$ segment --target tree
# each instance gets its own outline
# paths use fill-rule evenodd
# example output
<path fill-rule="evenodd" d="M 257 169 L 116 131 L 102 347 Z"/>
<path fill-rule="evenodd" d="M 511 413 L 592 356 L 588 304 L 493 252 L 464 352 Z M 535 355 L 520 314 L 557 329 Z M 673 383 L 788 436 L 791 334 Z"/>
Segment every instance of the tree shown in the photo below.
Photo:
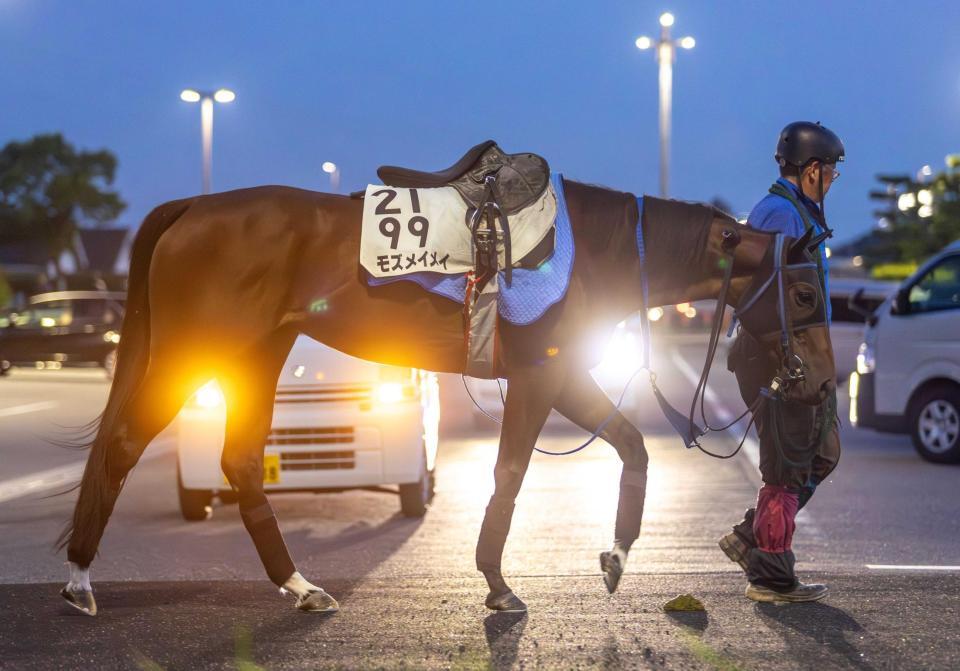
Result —
<path fill-rule="evenodd" d="M 887 263 L 902 264 L 918 264 L 953 241 L 960 238 L 960 173 L 951 166 L 947 171 L 936 175 L 929 175 L 921 181 L 916 181 L 907 175 L 877 175 L 884 188 L 870 193 L 870 198 L 881 203 L 883 207 L 873 212 L 880 222 L 879 227 L 836 251 L 843 253 L 862 255 L 868 268 Z"/>
<path fill-rule="evenodd" d="M 9 142 L 0 152 L 0 243 L 35 241 L 45 246 L 52 259 L 57 260 L 63 251 L 72 249 L 76 229 L 82 225 L 102 225 L 115 219 L 127 207 L 116 191 L 111 190 L 117 163 L 116 157 L 109 150 L 77 151 L 60 133 L 38 135 L 24 142 Z"/>

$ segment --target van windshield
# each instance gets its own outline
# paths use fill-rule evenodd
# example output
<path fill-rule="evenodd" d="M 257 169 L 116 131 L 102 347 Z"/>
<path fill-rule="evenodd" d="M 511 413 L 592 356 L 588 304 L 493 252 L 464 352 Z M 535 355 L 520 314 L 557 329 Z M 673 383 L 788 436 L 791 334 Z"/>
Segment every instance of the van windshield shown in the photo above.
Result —
<path fill-rule="evenodd" d="M 925 312 L 960 308 L 960 256 L 950 256 L 932 268 L 915 284 L 910 288 L 909 295 L 910 312 Z"/>

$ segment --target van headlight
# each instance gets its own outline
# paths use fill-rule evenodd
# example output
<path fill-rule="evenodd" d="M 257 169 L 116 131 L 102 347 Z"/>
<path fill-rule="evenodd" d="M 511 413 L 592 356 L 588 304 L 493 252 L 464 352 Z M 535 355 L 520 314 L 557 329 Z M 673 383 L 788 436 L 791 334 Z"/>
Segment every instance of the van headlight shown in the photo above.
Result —
<path fill-rule="evenodd" d="M 376 387 L 375 398 L 378 403 L 387 405 L 416 399 L 417 393 L 417 389 L 414 385 L 395 382 L 385 382 L 380 384 Z"/>
<path fill-rule="evenodd" d="M 862 343 L 859 348 L 857 358 L 857 373 L 861 375 L 871 373 L 875 370 L 876 364 L 876 357 L 873 347 L 867 343 Z"/>
<path fill-rule="evenodd" d="M 187 402 L 189 406 L 207 410 L 211 410 L 220 407 L 224 405 L 224 396 L 217 382 L 212 380 L 204 385 L 193 394 Z"/>

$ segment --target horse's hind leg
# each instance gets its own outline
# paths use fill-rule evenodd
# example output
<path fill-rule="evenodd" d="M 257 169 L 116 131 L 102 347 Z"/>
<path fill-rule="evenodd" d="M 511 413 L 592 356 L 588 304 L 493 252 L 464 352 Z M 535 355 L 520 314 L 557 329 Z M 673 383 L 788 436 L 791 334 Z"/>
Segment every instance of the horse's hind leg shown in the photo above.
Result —
<path fill-rule="evenodd" d="M 493 610 L 508 611 L 524 611 L 527 607 L 512 591 L 506 583 L 501 572 L 502 553 L 510 527 L 516 497 L 520 489 L 535 443 L 551 409 L 565 369 L 562 362 L 554 361 L 547 365 L 527 368 L 510 375 L 497 461 L 494 471 L 495 491 L 486 509 L 476 549 L 476 564 L 487 580 L 490 590 L 485 605 Z"/>
<path fill-rule="evenodd" d="M 310 611 L 332 612 L 338 609 L 338 603 L 321 589 L 306 581 L 297 571 L 287 549 L 274 512 L 265 495 L 263 484 L 264 447 L 271 424 L 277 379 L 297 333 L 285 329 L 273 334 L 232 365 L 230 370 L 219 376 L 227 404 L 227 413 L 222 463 L 223 472 L 237 491 L 241 518 L 253 542 L 270 580 L 279 587 L 297 595 L 297 608 Z"/>
<path fill-rule="evenodd" d="M 558 411 L 579 426 L 592 433 L 613 413 L 615 413 L 599 435 L 616 449 L 623 463 L 613 545 L 612 551 L 601 553 L 600 560 L 606 586 L 609 592 L 614 592 L 622 575 L 630 548 L 639 535 L 643 512 L 646 488 L 648 457 L 641 433 L 616 410 L 613 404 L 587 371 L 570 371 L 555 406 Z"/>
<path fill-rule="evenodd" d="M 159 356 L 154 358 L 143 379 L 130 399 L 115 418 L 104 418 L 95 439 L 103 445 L 103 450 L 94 448 L 84 474 L 67 544 L 67 554 L 70 571 L 70 581 L 61 593 L 72 605 L 91 615 L 97 614 L 89 577 L 89 568 L 125 480 L 149 443 L 176 415 L 187 396 L 192 390 L 191 381 L 180 374 L 174 357 Z M 94 458 L 93 454 L 102 454 L 102 462 Z"/>

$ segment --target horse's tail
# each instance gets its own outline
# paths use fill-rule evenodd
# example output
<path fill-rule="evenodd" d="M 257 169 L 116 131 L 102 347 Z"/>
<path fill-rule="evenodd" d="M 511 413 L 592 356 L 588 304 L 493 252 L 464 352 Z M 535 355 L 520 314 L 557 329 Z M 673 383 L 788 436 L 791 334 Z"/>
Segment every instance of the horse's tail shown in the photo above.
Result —
<path fill-rule="evenodd" d="M 57 539 L 57 550 L 61 549 L 75 538 L 81 547 L 88 543 L 97 544 L 110 511 L 108 489 L 111 485 L 108 470 L 108 451 L 122 439 L 124 409 L 139 387 L 149 362 L 150 332 L 150 314 L 148 294 L 148 278 L 153 252 L 161 236 L 190 206 L 192 199 L 167 202 L 157 207 L 147 215 L 137 233 L 132 247 L 127 296 L 113 379 L 106 406 L 99 418 L 90 427 L 91 440 L 81 445 L 90 451 L 80 484 L 80 491 L 73 516 Z M 79 553 L 86 556 L 88 548 L 83 548 Z M 95 547 L 88 550 L 92 558 Z"/>

